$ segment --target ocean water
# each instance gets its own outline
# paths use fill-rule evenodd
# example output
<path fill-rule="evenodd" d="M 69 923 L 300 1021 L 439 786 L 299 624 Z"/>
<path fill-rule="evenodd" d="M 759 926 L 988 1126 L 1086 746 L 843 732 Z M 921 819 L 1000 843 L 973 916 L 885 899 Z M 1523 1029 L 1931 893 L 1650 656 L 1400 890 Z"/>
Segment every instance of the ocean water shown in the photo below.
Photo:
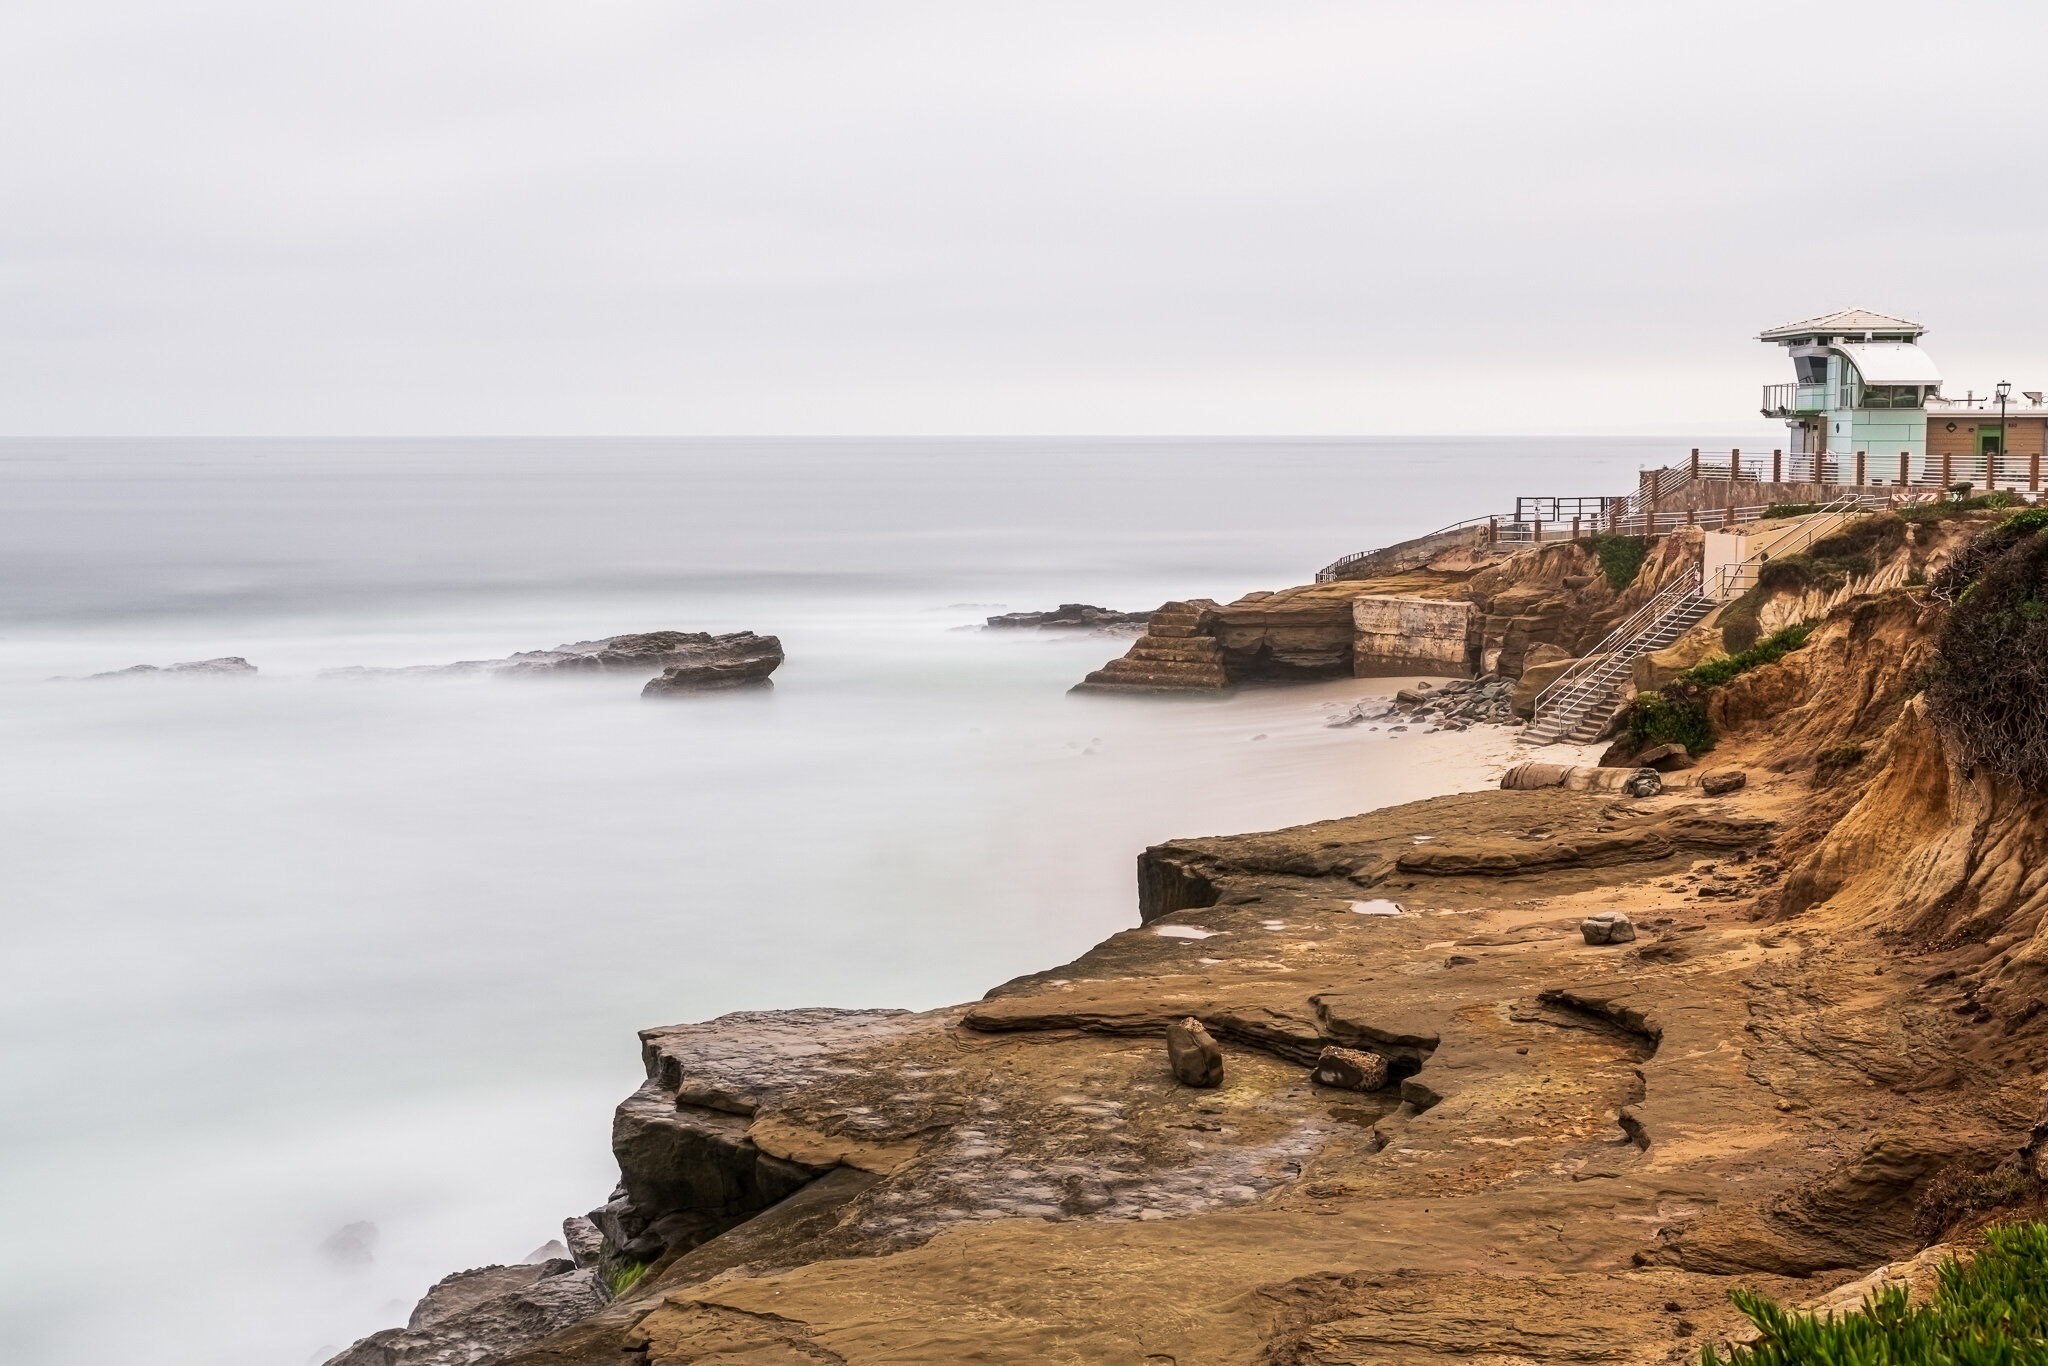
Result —
<path fill-rule="evenodd" d="M 1135 919 L 1133 858 L 1147 842 L 1325 818 L 1485 780 L 1474 764 L 1422 762 L 1421 738 L 1323 726 L 1327 710 L 1390 685 L 1342 681 L 1201 700 L 1067 697 L 1065 687 L 1126 647 L 1121 637 L 972 630 L 987 613 L 1083 601 L 1130 610 L 1304 582 L 1321 563 L 1538 494 L 1618 493 L 1701 439 L 0 441 L 0 1112 L 0 1356 L 19 1365 L 301 1366 L 394 1322 L 447 1270 L 521 1258 L 610 1191 L 609 1110 L 639 1079 L 635 1029 L 750 1007 L 941 1005 L 1067 958 Z M 775 632 L 789 653 L 772 691 L 649 703 L 633 678 L 320 680 L 327 667 L 449 662 L 654 628 Z M 256 663 L 255 679 L 50 680 L 228 654 Z M 358 1222 L 376 1231 L 352 1256 L 324 1246 Z"/>

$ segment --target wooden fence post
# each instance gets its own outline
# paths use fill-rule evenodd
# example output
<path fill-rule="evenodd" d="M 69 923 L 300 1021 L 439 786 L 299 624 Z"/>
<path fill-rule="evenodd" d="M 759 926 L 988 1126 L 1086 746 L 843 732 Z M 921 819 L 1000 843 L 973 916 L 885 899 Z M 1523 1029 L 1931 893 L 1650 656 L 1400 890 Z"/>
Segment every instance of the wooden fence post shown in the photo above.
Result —
<path fill-rule="evenodd" d="M 2030 491 L 2038 492 L 2040 488 L 2040 472 L 2042 460 L 2042 450 L 2038 448 L 2030 453 L 2029 478 L 2029 487 Z M 2044 427 L 2044 436 L 2048 436 L 2048 427 Z"/>
<path fill-rule="evenodd" d="M 1941 456 L 1940 467 L 1940 477 L 1943 490 L 1945 492 L 1954 484 L 1953 471 L 1953 457 L 1951 452 L 1944 451 Z"/>
<path fill-rule="evenodd" d="M 1859 449 L 1855 452 L 1855 485 L 1860 488 L 1866 484 L 1867 464 L 1867 451 Z"/>
<path fill-rule="evenodd" d="M 1575 541 L 1579 540 L 1581 535 L 1580 521 L 1580 517 L 1576 514 L 1571 520 L 1571 539 Z"/>
<path fill-rule="evenodd" d="M 1499 538 L 1498 521 L 1497 517 L 1489 517 L 1488 522 L 1488 545 L 1496 544 Z"/>
<path fill-rule="evenodd" d="M 1700 476 L 1700 453 L 1699 448 L 1691 448 L 1689 470 L 1689 477 L 1696 482 Z"/>
<path fill-rule="evenodd" d="M 1539 519 L 1532 519 L 1533 534 L 1532 539 L 1534 544 L 1540 544 L 1543 539 L 1543 522 Z"/>
<path fill-rule="evenodd" d="M 1772 484 L 1783 484 L 1783 454 L 1782 449 L 1773 449 L 1772 456 Z"/>
<path fill-rule="evenodd" d="M 1910 486 L 1910 451 L 1900 451 L 1898 461 L 1898 475 L 1896 483 L 1902 486 Z"/>

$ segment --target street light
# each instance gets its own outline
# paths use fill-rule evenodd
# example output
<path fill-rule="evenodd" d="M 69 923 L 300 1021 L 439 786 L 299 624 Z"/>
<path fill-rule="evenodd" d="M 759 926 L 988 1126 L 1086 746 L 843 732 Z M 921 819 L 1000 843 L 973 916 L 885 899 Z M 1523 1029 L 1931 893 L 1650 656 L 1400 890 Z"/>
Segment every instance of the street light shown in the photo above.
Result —
<path fill-rule="evenodd" d="M 2012 388 L 2010 381 L 2000 380 L 1995 387 L 1995 393 L 1999 403 L 2000 417 L 1997 462 L 2002 464 L 2006 455 L 2007 427 L 2006 407 Z M 1992 458 L 1987 456 L 1987 471 L 1986 492 L 1995 492 L 1997 487 L 1992 474 Z"/>

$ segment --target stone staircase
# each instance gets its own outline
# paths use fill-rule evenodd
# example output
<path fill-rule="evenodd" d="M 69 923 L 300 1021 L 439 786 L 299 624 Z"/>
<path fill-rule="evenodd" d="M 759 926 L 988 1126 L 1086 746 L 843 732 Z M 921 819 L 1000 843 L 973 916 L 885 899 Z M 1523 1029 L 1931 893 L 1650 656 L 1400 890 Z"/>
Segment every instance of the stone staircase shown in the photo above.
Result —
<path fill-rule="evenodd" d="M 1099 693 L 1222 692 L 1232 686 L 1224 668 L 1221 646 L 1214 636 L 1204 632 L 1205 618 L 1217 604 L 1197 599 L 1189 602 L 1168 602 L 1149 616 L 1147 630 L 1124 655 L 1089 675 L 1070 692 Z"/>
<path fill-rule="evenodd" d="M 1599 738 L 1632 675 L 1636 658 L 1665 649 L 1719 605 L 1703 593 L 1700 569 L 1693 568 L 1639 609 L 1586 656 L 1586 666 L 1561 676 L 1537 698 L 1534 720 L 1525 735 L 1528 743 L 1540 745 L 1565 741 L 1584 745 Z"/>

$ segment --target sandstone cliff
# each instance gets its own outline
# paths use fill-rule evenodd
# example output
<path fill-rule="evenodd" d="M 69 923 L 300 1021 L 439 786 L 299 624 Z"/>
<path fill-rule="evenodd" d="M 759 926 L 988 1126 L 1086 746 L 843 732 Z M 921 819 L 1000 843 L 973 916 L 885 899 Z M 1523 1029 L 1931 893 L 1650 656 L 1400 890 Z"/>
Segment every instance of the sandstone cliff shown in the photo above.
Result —
<path fill-rule="evenodd" d="M 522 1366 L 963 1362 L 1258 1366 L 1355 1362 L 1680 1362 L 1741 1327 L 1726 1292 L 1737 1285 L 1798 1302 L 1876 1275 L 2039 1191 L 2048 1024 L 2040 1014 L 2048 800 L 1954 754 L 1921 693 L 1948 608 L 1904 582 L 1834 602 L 1804 648 L 1711 690 L 1718 764 L 1748 773 L 1748 785 L 1720 798 L 1688 785 L 1645 799 L 1555 788 L 1461 794 L 1264 834 L 1168 841 L 1139 858 L 1136 925 L 1071 961 L 947 1010 L 752 1012 L 643 1034 L 647 1083 L 620 1107 L 613 1138 L 623 1183 L 595 1216 L 599 1275 L 631 1286 L 599 1311 L 502 1360 Z M 1499 640 L 1577 648 L 1684 566 L 1679 549 L 1655 556 L 1623 594 L 1588 578 L 1580 548 L 1559 546 L 1476 572 L 1457 586 L 1500 627 Z M 1223 1056 L 1220 1087 L 1183 1086 L 1167 1065 L 1166 1030 L 1195 1019 Z M 1376 1057 L 1376 1090 L 1326 1086 L 1316 1062 L 1332 1046 Z M 1619 911 L 1635 923 L 1633 942 L 1592 944 L 1580 921 Z M 1239 625 L 1270 634 L 1286 600 Z"/>

